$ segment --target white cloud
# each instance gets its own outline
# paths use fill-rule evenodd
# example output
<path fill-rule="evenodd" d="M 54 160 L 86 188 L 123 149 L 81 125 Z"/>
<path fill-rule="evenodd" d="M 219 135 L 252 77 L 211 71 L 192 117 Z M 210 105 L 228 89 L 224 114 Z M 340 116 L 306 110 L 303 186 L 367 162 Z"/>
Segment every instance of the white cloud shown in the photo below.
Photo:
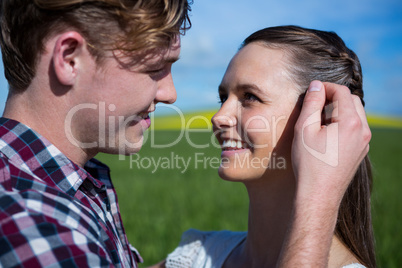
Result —
<path fill-rule="evenodd" d="M 248 1 L 232 0 L 196 0 L 193 5 L 192 19 L 193 27 L 182 39 L 182 52 L 181 59 L 174 67 L 174 78 L 178 91 L 178 104 L 196 109 L 210 103 L 216 103 L 216 93 L 217 87 L 231 58 L 236 52 L 243 39 L 256 30 L 270 26 L 288 24 L 294 24 L 319 29 L 336 31 L 358 55 L 361 60 L 365 74 L 366 86 L 368 97 L 382 102 L 372 105 L 379 108 L 389 105 L 398 106 L 399 112 L 402 116 L 401 101 L 386 95 L 385 81 L 393 81 L 402 67 L 402 49 L 401 45 L 402 37 L 402 2 L 398 0 L 359 0 L 355 1 L 345 0 L 334 1 L 326 0 L 306 0 L 302 1 L 294 0 L 271 1 L 261 0 Z M 4 77 L 0 77 L 0 110 L 6 99 L 7 93 L 7 84 Z"/>

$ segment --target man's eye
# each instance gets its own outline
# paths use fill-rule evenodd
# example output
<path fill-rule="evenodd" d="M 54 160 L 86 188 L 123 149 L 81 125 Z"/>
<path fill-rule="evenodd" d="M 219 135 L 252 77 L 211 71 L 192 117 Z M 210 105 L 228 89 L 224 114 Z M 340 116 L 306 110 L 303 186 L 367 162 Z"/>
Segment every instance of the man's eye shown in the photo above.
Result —
<path fill-rule="evenodd" d="M 167 68 L 159 68 L 161 69 L 156 69 L 148 71 L 147 72 L 147 73 L 151 78 L 155 80 L 159 80 L 165 77 L 168 73 L 169 72 Z"/>
<path fill-rule="evenodd" d="M 163 72 L 165 70 L 163 69 L 155 69 L 157 70 L 151 70 L 146 72 L 151 75 L 156 75 Z"/>

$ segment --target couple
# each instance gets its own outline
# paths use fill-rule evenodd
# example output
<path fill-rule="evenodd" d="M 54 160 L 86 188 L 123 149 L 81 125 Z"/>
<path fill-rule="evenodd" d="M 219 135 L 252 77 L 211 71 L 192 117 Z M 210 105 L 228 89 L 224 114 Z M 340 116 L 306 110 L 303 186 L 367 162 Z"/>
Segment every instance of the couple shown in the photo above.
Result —
<path fill-rule="evenodd" d="M 128 243 L 108 167 L 92 158 L 99 152 L 129 154 L 138 152 L 141 147 L 144 132 L 149 126 L 149 116 L 158 102 L 174 103 L 176 96 L 170 68 L 180 55 L 180 34 L 189 28 L 189 3 L 185 0 L 114 1 L 40 0 L 26 1 L 4 0 L 1 4 L 1 47 L 9 91 L 4 117 L 0 119 L 0 204 L 1 208 L 0 229 L 0 266 L 136 267 L 141 258 L 137 250 Z M 369 204 L 371 176 L 367 154 L 370 134 L 362 102 L 363 95 L 360 64 L 357 58 L 335 34 L 291 26 L 268 28 L 252 34 L 232 60 L 219 88 L 222 107 L 212 119 L 218 141 L 222 144 L 222 165 L 218 172 L 223 179 L 243 182 L 248 190 L 250 199 L 249 232 L 245 233 L 187 231 L 179 246 L 159 267 L 316 267 L 375 266 Z M 239 158 L 251 161 L 266 158 L 272 152 L 287 159 L 287 169 L 266 169 L 266 165 L 237 167 L 234 160 Z M 109 120 L 102 132 L 99 112 L 101 104 Z M 321 111 L 326 103 L 332 103 L 333 109 L 325 114 Z M 277 126 L 269 132 L 257 131 L 273 125 Z M 66 120 L 73 109 L 75 114 L 70 121 Z"/>

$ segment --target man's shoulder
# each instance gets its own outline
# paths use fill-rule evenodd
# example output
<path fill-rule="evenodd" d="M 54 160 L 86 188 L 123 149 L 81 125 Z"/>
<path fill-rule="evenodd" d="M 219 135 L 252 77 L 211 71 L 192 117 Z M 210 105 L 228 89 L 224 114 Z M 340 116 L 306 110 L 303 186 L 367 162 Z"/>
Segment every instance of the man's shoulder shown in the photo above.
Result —
<path fill-rule="evenodd" d="M 8 246 L 0 251 L 0 266 L 12 266 L 24 263 L 30 263 L 29 256 L 42 256 L 57 263 L 62 260 L 67 259 L 77 264 L 82 262 L 95 263 L 108 265 L 111 261 L 105 248 L 104 240 L 105 234 L 94 211 L 90 209 L 73 196 L 63 191 L 48 181 L 38 177 L 34 173 L 0 154 L 0 244 Z M 72 260 L 69 252 L 75 252 Z M 28 252 L 22 252 L 21 248 L 26 248 Z M 18 256 L 10 259 L 10 256 Z"/>
<path fill-rule="evenodd" d="M 9 218 L 18 218 L 22 215 L 27 218 L 34 218 L 35 220 L 46 221 L 64 225 L 69 228 L 70 227 L 78 228 L 79 223 L 94 221 L 96 217 L 92 211 L 86 208 L 72 196 L 64 192 L 56 186 L 49 183 L 36 175 L 28 169 L 24 169 L 24 167 L 14 163 L 9 159 L 0 153 L 0 209 L 7 214 Z M 3 223 L 0 218 L 1 226 Z"/>
<path fill-rule="evenodd" d="M 55 190 L 51 191 L 46 190 L 42 191 L 39 189 L 25 189 L 19 190 L 14 188 L 9 190 L 0 185 L 0 207 L 3 213 L 7 214 L 11 218 L 20 218 L 22 214 L 31 217 L 35 217 L 41 214 L 42 220 L 62 223 L 63 225 L 77 228 L 80 223 L 89 222 L 95 220 L 95 216 L 93 212 L 85 208 L 77 201 L 72 197 L 60 191 Z M 0 218 L 0 225 L 1 223 L 4 218 Z"/>
<path fill-rule="evenodd" d="M 3 172 L 3 170 L 9 170 L 9 166 L 10 162 L 8 158 L 4 156 L 4 154 L 0 152 L 0 171 Z M 2 176 L 2 173 L 0 173 L 0 176 Z"/>
<path fill-rule="evenodd" d="M 27 168 L 25 168 L 19 164 L 15 163 L 0 152 L 0 184 L 4 190 L 11 191 L 15 191 L 29 189 L 39 189 L 43 190 L 48 187 L 44 181 L 40 178 L 33 174 L 32 171 Z"/>
<path fill-rule="evenodd" d="M 18 175 L 23 175 L 24 172 L 10 161 L 10 159 L 5 156 L 4 155 L 4 154 L 0 152 L 0 184 L 4 189 L 9 190 L 16 187 L 17 186 L 16 179 L 20 176 Z"/>
<path fill-rule="evenodd" d="M 61 193 L 55 194 L 48 191 L 40 191 L 36 189 L 13 190 L 6 190 L 0 184 L 0 243 L 2 247 L 0 254 L 0 265 L 11 266 L 23 264 L 30 267 L 32 259 L 41 263 L 44 258 L 52 264 L 56 264 L 60 261 L 69 261 L 76 264 L 81 263 L 109 263 L 110 260 L 102 242 L 102 227 L 97 223 L 94 213 L 85 209 L 73 200 L 66 194 Z M 75 253 L 71 257 L 71 252 Z"/>
<path fill-rule="evenodd" d="M 96 213 L 82 205 L 77 199 L 58 189 L 36 179 L 29 174 L 21 175 L 16 173 L 10 176 L 6 182 L 0 184 L 0 226 L 2 226 L 0 233 L 2 237 L 10 237 L 23 234 L 27 237 L 36 234 L 40 236 L 43 231 L 46 232 L 53 230 L 55 234 L 62 233 L 78 236 L 89 241 L 97 241 L 102 234 L 102 226 L 98 224 Z M 12 174 L 13 167 L 12 163 L 8 163 Z M 0 158 L 0 164 L 8 162 Z M 21 170 L 22 174 L 25 171 Z"/>

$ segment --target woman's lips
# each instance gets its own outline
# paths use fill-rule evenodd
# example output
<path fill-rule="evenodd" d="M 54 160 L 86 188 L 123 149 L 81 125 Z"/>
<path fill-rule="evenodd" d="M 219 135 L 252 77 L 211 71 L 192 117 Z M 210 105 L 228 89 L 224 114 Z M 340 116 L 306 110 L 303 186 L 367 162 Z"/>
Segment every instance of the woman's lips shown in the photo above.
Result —
<path fill-rule="evenodd" d="M 149 115 L 142 120 L 140 121 L 144 122 L 144 126 L 145 125 L 147 129 L 151 126 L 151 120 L 149 116 Z"/>
<path fill-rule="evenodd" d="M 229 139 L 224 139 L 222 143 L 222 152 L 221 157 L 229 157 L 238 154 L 246 152 L 248 152 L 251 147 L 248 143 L 239 140 Z"/>
<path fill-rule="evenodd" d="M 222 143 L 222 150 L 226 151 L 235 150 L 247 149 L 251 147 L 245 142 L 239 140 L 229 139 L 224 139 Z"/>

